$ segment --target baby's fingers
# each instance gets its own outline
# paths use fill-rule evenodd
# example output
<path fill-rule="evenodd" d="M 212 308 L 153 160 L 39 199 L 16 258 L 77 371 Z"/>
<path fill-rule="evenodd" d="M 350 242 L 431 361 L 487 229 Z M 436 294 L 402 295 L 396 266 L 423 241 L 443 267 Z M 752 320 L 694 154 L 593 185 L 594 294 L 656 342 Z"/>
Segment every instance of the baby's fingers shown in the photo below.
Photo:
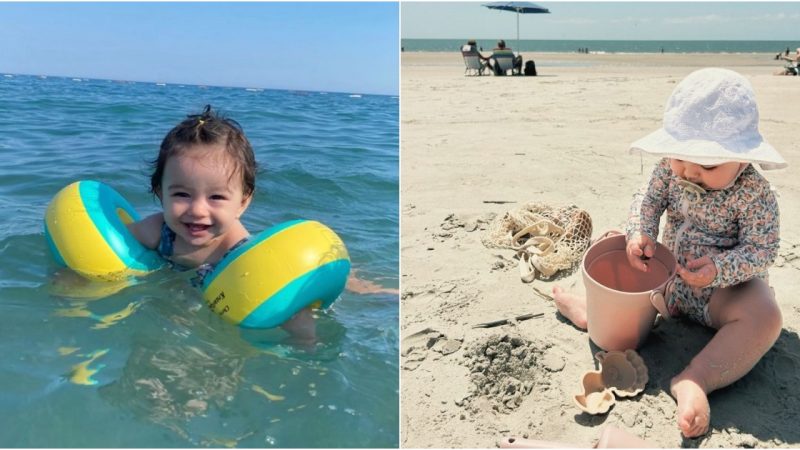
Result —
<path fill-rule="evenodd" d="M 627 256 L 629 264 L 636 269 L 645 272 L 649 271 L 646 262 L 642 258 L 642 251 L 639 249 L 635 249 L 638 250 L 639 255 L 634 254 L 634 252 L 630 252 Z"/>
<path fill-rule="evenodd" d="M 712 261 L 709 256 L 705 256 L 700 258 L 688 261 L 686 264 L 686 269 L 693 270 L 698 269 L 709 265 L 713 265 Z"/>
<path fill-rule="evenodd" d="M 696 282 L 697 275 L 691 272 L 682 266 L 678 266 L 677 270 L 677 274 L 685 281 L 691 286 L 695 286 Z"/>
<path fill-rule="evenodd" d="M 710 267 L 704 266 L 698 270 L 693 272 L 682 266 L 678 266 L 677 274 L 691 286 L 696 287 L 704 287 L 713 281 L 714 276 L 713 271 Z"/>
<path fill-rule="evenodd" d="M 640 258 L 644 253 L 642 249 L 637 246 L 633 245 L 629 245 L 631 246 L 628 246 L 628 255 L 630 256 L 634 256 L 638 258 Z"/>
<path fill-rule="evenodd" d="M 643 254 L 644 258 L 648 259 L 653 257 L 655 253 L 655 244 L 648 240 L 643 244 Z"/>

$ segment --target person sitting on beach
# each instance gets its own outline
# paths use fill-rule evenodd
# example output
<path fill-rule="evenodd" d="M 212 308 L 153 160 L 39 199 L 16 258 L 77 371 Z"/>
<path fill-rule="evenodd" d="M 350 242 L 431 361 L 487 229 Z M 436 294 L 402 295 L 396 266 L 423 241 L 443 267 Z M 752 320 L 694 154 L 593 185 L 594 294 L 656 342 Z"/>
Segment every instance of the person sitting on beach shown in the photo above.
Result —
<path fill-rule="evenodd" d="M 800 75 L 800 48 L 797 48 L 795 55 L 791 56 L 792 57 L 788 56 L 788 48 L 787 51 L 786 56 L 779 56 L 780 59 L 790 62 L 780 70 L 775 72 L 774 75 Z"/>
<path fill-rule="evenodd" d="M 477 46 L 476 40 L 470 38 L 466 44 L 461 47 L 461 52 L 463 57 L 470 56 L 477 56 L 481 63 L 481 68 L 479 72 L 480 74 L 485 67 L 490 66 L 490 57 L 487 57 L 481 54 Z"/>
<path fill-rule="evenodd" d="M 510 47 L 506 47 L 506 44 L 504 40 L 498 40 L 497 47 L 493 50 L 493 54 L 488 58 L 492 60 L 490 63 L 496 75 L 506 75 L 497 62 L 497 54 L 511 54 L 513 57 L 513 64 L 512 73 L 516 73 L 518 74 L 522 72 L 523 59 L 521 55 L 515 55 Z"/>
<path fill-rule="evenodd" d="M 474 55 L 479 57 L 483 61 L 484 61 L 488 64 L 490 57 L 485 56 L 481 54 L 479 50 L 475 39 L 469 39 L 466 44 L 462 46 L 461 50 L 463 55 Z"/>
<path fill-rule="evenodd" d="M 667 103 L 662 128 L 632 144 L 630 152 L 645 152 L 662 157 L 653 171 L 648 184 L 634 196 L 626 229 L 626 251 L 629 264 L 642 272 L 649 271 L 647 259 L 654 256 L 661 215 L 667 214 L 662 243 L 678 258 L 677 276 L 665 295 L 666 307 L 671 316 L 683 316 L 717 330 L 713 337 L 682 371 L 671 379 L 670 392 L 677 402 L 677 423 L 683 435 L 691 438 L 706 434 L 710 424 L 709 393 L 731 384 L 748 373 L 777 340 L 782 328 L 782 315 L 768 282 L 768 268 L 774 263 L 780 244 L 778 203 L 769 183 L 752 165 L 757 162 L 765 170 L 784 168 L 787 164 L 779 154 L 758 132 L 758 111 L 752 87 L 745 77 L 730 70 L 712 68 L 695 71 L 678 84 Z M 555 286 L 552 293 L 559 312 L 581 329 L 587 329 L 586 299 Z"/>
<path fill-rule="evenodd" d="M 207 105 L 201 114 L 191 115 L 169 131 L 162 141 L 158 156 L 152 163 L 150 190 L 160 201 L 164 210 L 128 225 L 129 231 L 145 246 L 156 251 L 176 268 L 196 268 L 198 277 L 192 283 L 201 286 L 202 281 L 226 255 L 246 242 L 251 235 L 239 220 L 250 204 L 255 190 L 256 160 L 250 143 L 237 122 L 220 116 Z M 316 337 L 314 320 L 310 310 L 306 307 L 281 326 L 299 341 L 313 341 Z M 385 290 L 373 283 L 360 280 L 351 275 L 346 287 L 358 293 L 395 293 L 395 290 Z"/>

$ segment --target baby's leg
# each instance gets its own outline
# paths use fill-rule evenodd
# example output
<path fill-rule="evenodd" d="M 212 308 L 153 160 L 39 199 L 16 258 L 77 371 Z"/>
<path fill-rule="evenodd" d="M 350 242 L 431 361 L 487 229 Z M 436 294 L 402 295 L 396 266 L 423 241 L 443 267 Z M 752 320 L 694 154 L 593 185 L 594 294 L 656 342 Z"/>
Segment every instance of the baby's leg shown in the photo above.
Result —
<path fill-rule="evenodd" d="M 710 300 L 708 308 L 712 326 L 719 330 L 699 354 L 695 356 L 687 367 L 671 381 L 671 392 L 678 404 L 677 414 L 679 427 L 685 437 L 696 437 L 707 433 L 710 417 L 710 409 L 706 394 L 735 382 L 749 372 L 774 343 L 780 334 L 782 323 L 781 312 L 766 283 L 758 278 L 739 285 L 716 290 Z"/>
<path fill-rule="evenodd" d="M 294 338 L 300 341 L 307 342 L 313 342 L 316 338 L 316 326 L 314 317 L 310 308 L 304 308 L 280 326 Z"/>
<path fill-rule="evenodd" d="M 567 318 L 577 327 L 586 331 L 587 325 L 586 298 L 575 294 L 566 292 L 559 286 L 554 286 L 552 290 L 553 295 L 558 311 Z"/>

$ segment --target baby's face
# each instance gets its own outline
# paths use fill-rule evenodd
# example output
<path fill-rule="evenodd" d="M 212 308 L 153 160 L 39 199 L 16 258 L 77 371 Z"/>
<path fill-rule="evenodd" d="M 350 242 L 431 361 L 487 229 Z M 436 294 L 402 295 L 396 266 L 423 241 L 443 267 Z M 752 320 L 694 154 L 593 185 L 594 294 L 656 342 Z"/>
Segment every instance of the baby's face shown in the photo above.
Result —
<path fill-rule="evenodd" d="M 239 218 L 249 204 L 250 197 L 244 197 L 242 182 L 239 176 L 230 177 L 235 167 L 221 147 L 214 145 L 199 145 L 190 149 L 182 155 L 172 157 L 165 163 L 161 196 L 166 223 L 178 236 L 193 246 L 202 247 L 222 237 L 237 223 Z"/>
<path fill-rule="evenodd" d="M 673 173 L 678 177 L 689 181 L 706 189 L 723 189 L 734 181 L 739 172 L 740 168 L 747 163 L 732 162 L 711 166 L 705 166 L 677 159 L 670 159 L 670 166 Z"/>

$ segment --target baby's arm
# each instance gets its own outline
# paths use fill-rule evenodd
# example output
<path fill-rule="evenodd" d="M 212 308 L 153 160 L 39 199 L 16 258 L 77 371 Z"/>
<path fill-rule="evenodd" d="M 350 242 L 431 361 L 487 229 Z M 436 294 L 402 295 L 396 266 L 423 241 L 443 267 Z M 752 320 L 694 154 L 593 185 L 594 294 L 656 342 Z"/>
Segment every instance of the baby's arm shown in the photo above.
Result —
<path fill-rule="evenodd" d="M 735 285 L 748 280 L 766 271 L 773 263 L 777 255 L 780 244 L 779 227 L 779 211 L 777 201 L 767 182 L 744 187 L 742 197 L 739 201 L 739 244 L 733 248 L 710 257 L 717 269 L 717 276 L 709 286 L 724 287 Z"/>
<path fill-rule="evenodd" d="M 160 241 L 161 229 L 163 222 L 163 213 L 155 213 L 137 222 L 134 222 L 127 225 L 128 229 L 141 244 L 150 249 L 155 249 L 158 245 Z"/>
<path fill-rule="evenodd" d="M 358 277 L 356 268 L 354 269 L 348 278 L 345 288 L 349 291 L 359 294 L 370 294 L 374 293 L 383 294 L 392 294 L 396 295 L 399 294 L 399 290 L 391 288 L 385 288 L 371 281 L 362 279 Z"/>
<path fill-rule="evenodd" d="M 672 175 L 668 159 L 664 158 L 658 164 L 653 171 L 648 184 L 644 186 L 635 194 L 629 210 L 629 215 L 626 228 L 626 236 L 628 241 L 643 234 L 648 236 L 654 243 L 657 239 L 659 228 L 659 221 L 668 204 L 669 182 Z"/>

